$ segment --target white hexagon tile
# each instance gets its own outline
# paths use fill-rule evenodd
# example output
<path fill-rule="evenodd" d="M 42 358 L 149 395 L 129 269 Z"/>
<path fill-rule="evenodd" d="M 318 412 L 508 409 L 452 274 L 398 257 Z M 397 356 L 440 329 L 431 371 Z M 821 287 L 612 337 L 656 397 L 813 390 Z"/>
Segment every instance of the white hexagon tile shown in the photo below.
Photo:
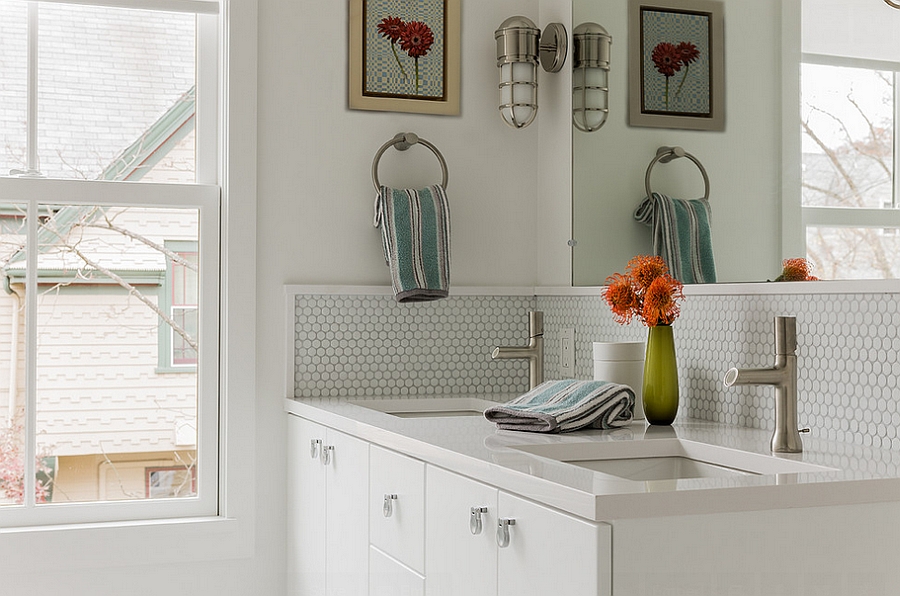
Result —
<path fill-rule="evenodd" d="M 592 341 L 644 340 L 648 330 L 639 324 L 618 326 L 600 296 L 462 296 L 427 303 L 397 304 L 391 296 L 309 295 L 296 295 L 294 391 L 297 397 L 337 397 L 432 396 L 521 393 L 527 390 L 527 364 L 523 361 L 492 361 L 489 352 L 497 345 L 525 345 L 529 310 L 543 310 L 545 327 L 545 378 L 555 378 L 559 363 L 559 339 L 562 328 L 576 328 L 575 377 L 592 378 Z M 774 316 L 785 314 L 797 316 L 800 423 L 822 438 L 900 450 L 900 410 L 897 395 L 900 372 L 900 295 L 890 294 L 687 296 L 675 329 L 681 396 L 679 415 L 757 428 L 773 428 L 773 389 L 765 387 L 723 387 L 722 379 L 728 367 L 769 367 L 774 361 Z"/>

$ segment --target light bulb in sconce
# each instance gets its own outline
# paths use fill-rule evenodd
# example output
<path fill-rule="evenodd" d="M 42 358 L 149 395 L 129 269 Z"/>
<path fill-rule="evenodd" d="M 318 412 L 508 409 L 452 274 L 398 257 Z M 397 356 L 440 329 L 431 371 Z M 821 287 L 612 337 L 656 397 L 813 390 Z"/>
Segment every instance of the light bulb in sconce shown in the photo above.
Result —
<path fill-rule="evenodd" d="M 495 32 L 495 38 L 497 46 L 497 65 L 500 70 L 500 114 L 505 123 L 514 128 L 524 128 L 534 121 L 538 107 L 538 92 L 537 67 L 539 63 L 547 72 L 558 72 L 564 63 L 567 51 L 567 36 L 564 26 L 558 23 L 550 23 L 543 34 L 530 19 L 520 16 L 514 16 L 505 20 Z"/>
<path fill-rule="evenodd" d="M 574 126 L 581 131 L 588 132 L 596 131 L 604 125 L 608 116 L 608 82 L 609 78 L 611 37 L 603 27 L 595 23 L 588 22 L 577 26 L 573 32 L 573 93 L 572 100 L 573 112 L 572 116 Z"/>

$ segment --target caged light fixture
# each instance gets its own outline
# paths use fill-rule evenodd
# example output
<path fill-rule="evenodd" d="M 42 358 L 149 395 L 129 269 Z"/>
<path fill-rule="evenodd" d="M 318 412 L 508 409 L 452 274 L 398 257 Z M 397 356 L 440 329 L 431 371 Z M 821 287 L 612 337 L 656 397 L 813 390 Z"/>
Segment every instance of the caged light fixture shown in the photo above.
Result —
<path fill-rule="evenodd" d="M 559 23 L 550 23 L 542 33 L 530 19 L 520 16 L 514 16 L 505 20 L 495 32 L 497 48 L 497 65 L 500 70 L 500 114 L 505 123 L 514 128 L 524 128 L 534 120 L 538 108 L 537 89 L 537 65 L 540 64 L 545 71 L 555 73 L 561 70 L 566 58 L 568 42 L 565 27 Z"/>
<path fill-rule="evenodd" d="M 573 111 L 572 115 L 574 127 L 584 132 L 595 132 L 604 125 L 608 116 L 608 84 L 610 64 L 610 50 L 612 38 L 603 27 L 595 23 L 588 22 L 577 26 L 573 32 L 573 94 L 572 101 Z"/>

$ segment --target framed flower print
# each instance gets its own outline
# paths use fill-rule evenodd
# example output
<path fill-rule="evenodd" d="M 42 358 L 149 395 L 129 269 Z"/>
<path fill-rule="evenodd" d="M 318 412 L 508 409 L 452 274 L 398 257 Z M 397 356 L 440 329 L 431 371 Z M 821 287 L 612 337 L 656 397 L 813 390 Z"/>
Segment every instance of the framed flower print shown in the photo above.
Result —
<path fill-rule="evenodd" d="M 722 2 L 715 0 L 629 0 L 629 125 L 636 126 L 719 131 L 725 128 L 724 81 L 724 22 Z"/>
<path fill-rule="evenodd" d="M 350 0 L 349 104 L 351 109 L 454 115 L 459 114 L 460 64 L 460 0 Z"/>

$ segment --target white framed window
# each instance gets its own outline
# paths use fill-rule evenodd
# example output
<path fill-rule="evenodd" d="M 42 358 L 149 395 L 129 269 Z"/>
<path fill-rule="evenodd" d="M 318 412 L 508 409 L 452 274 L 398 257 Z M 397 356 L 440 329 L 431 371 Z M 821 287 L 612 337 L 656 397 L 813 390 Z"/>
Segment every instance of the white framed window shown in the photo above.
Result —
<path fill-rule="evenodd" d="M 0 0 L 0 49 L 6 58 L 0 67 L 0 175 L 0 266 L 6 292 L 0 292 L 0 344 L 13 347 L 0 354 L 0 414 L 0 525 L 5 527 L 219 515 L 220 510 L 219 347 L 220 304 L 221 136 L 219 129 L 219 3 L 202 0 L 78 0 L 74 2 Z M 167 331 L 172 365 L 190 365 L 191 375 L 171 375 L 157 369 L 160 328 Z M 117 464 L 138 458 L 162 463 L 152 491 L 143 471 L 117 474 Z M 165 484 L 187 460 L 191 481 L 166 494 Z M 127 498 L 110 500 L 98 476 L 101 471 Z M 166 248 L 167 241 L 192 245 L 187 257 Z M 160 296 L 177 285 L 178 293 Z"/>
<path fill-rule="evenodd" d="M 900 64 L 893 39 L 897 29 L 898 12 L 883 3 L 863 3 L 841 0 L 824 4 L 815 0 L 782 3 L 782 120 L 783 124 L 782 249 L 784 258 L 806 256 L 813 264 L 818 278 L 845 280 L 897 278 L 900 274 L 898 231 L 900 227 L 900 190 L 898 139 L 900 104 L 898 77 Z M 845 34 L 834 36 L 831 25 L 840 21 Z"/>

